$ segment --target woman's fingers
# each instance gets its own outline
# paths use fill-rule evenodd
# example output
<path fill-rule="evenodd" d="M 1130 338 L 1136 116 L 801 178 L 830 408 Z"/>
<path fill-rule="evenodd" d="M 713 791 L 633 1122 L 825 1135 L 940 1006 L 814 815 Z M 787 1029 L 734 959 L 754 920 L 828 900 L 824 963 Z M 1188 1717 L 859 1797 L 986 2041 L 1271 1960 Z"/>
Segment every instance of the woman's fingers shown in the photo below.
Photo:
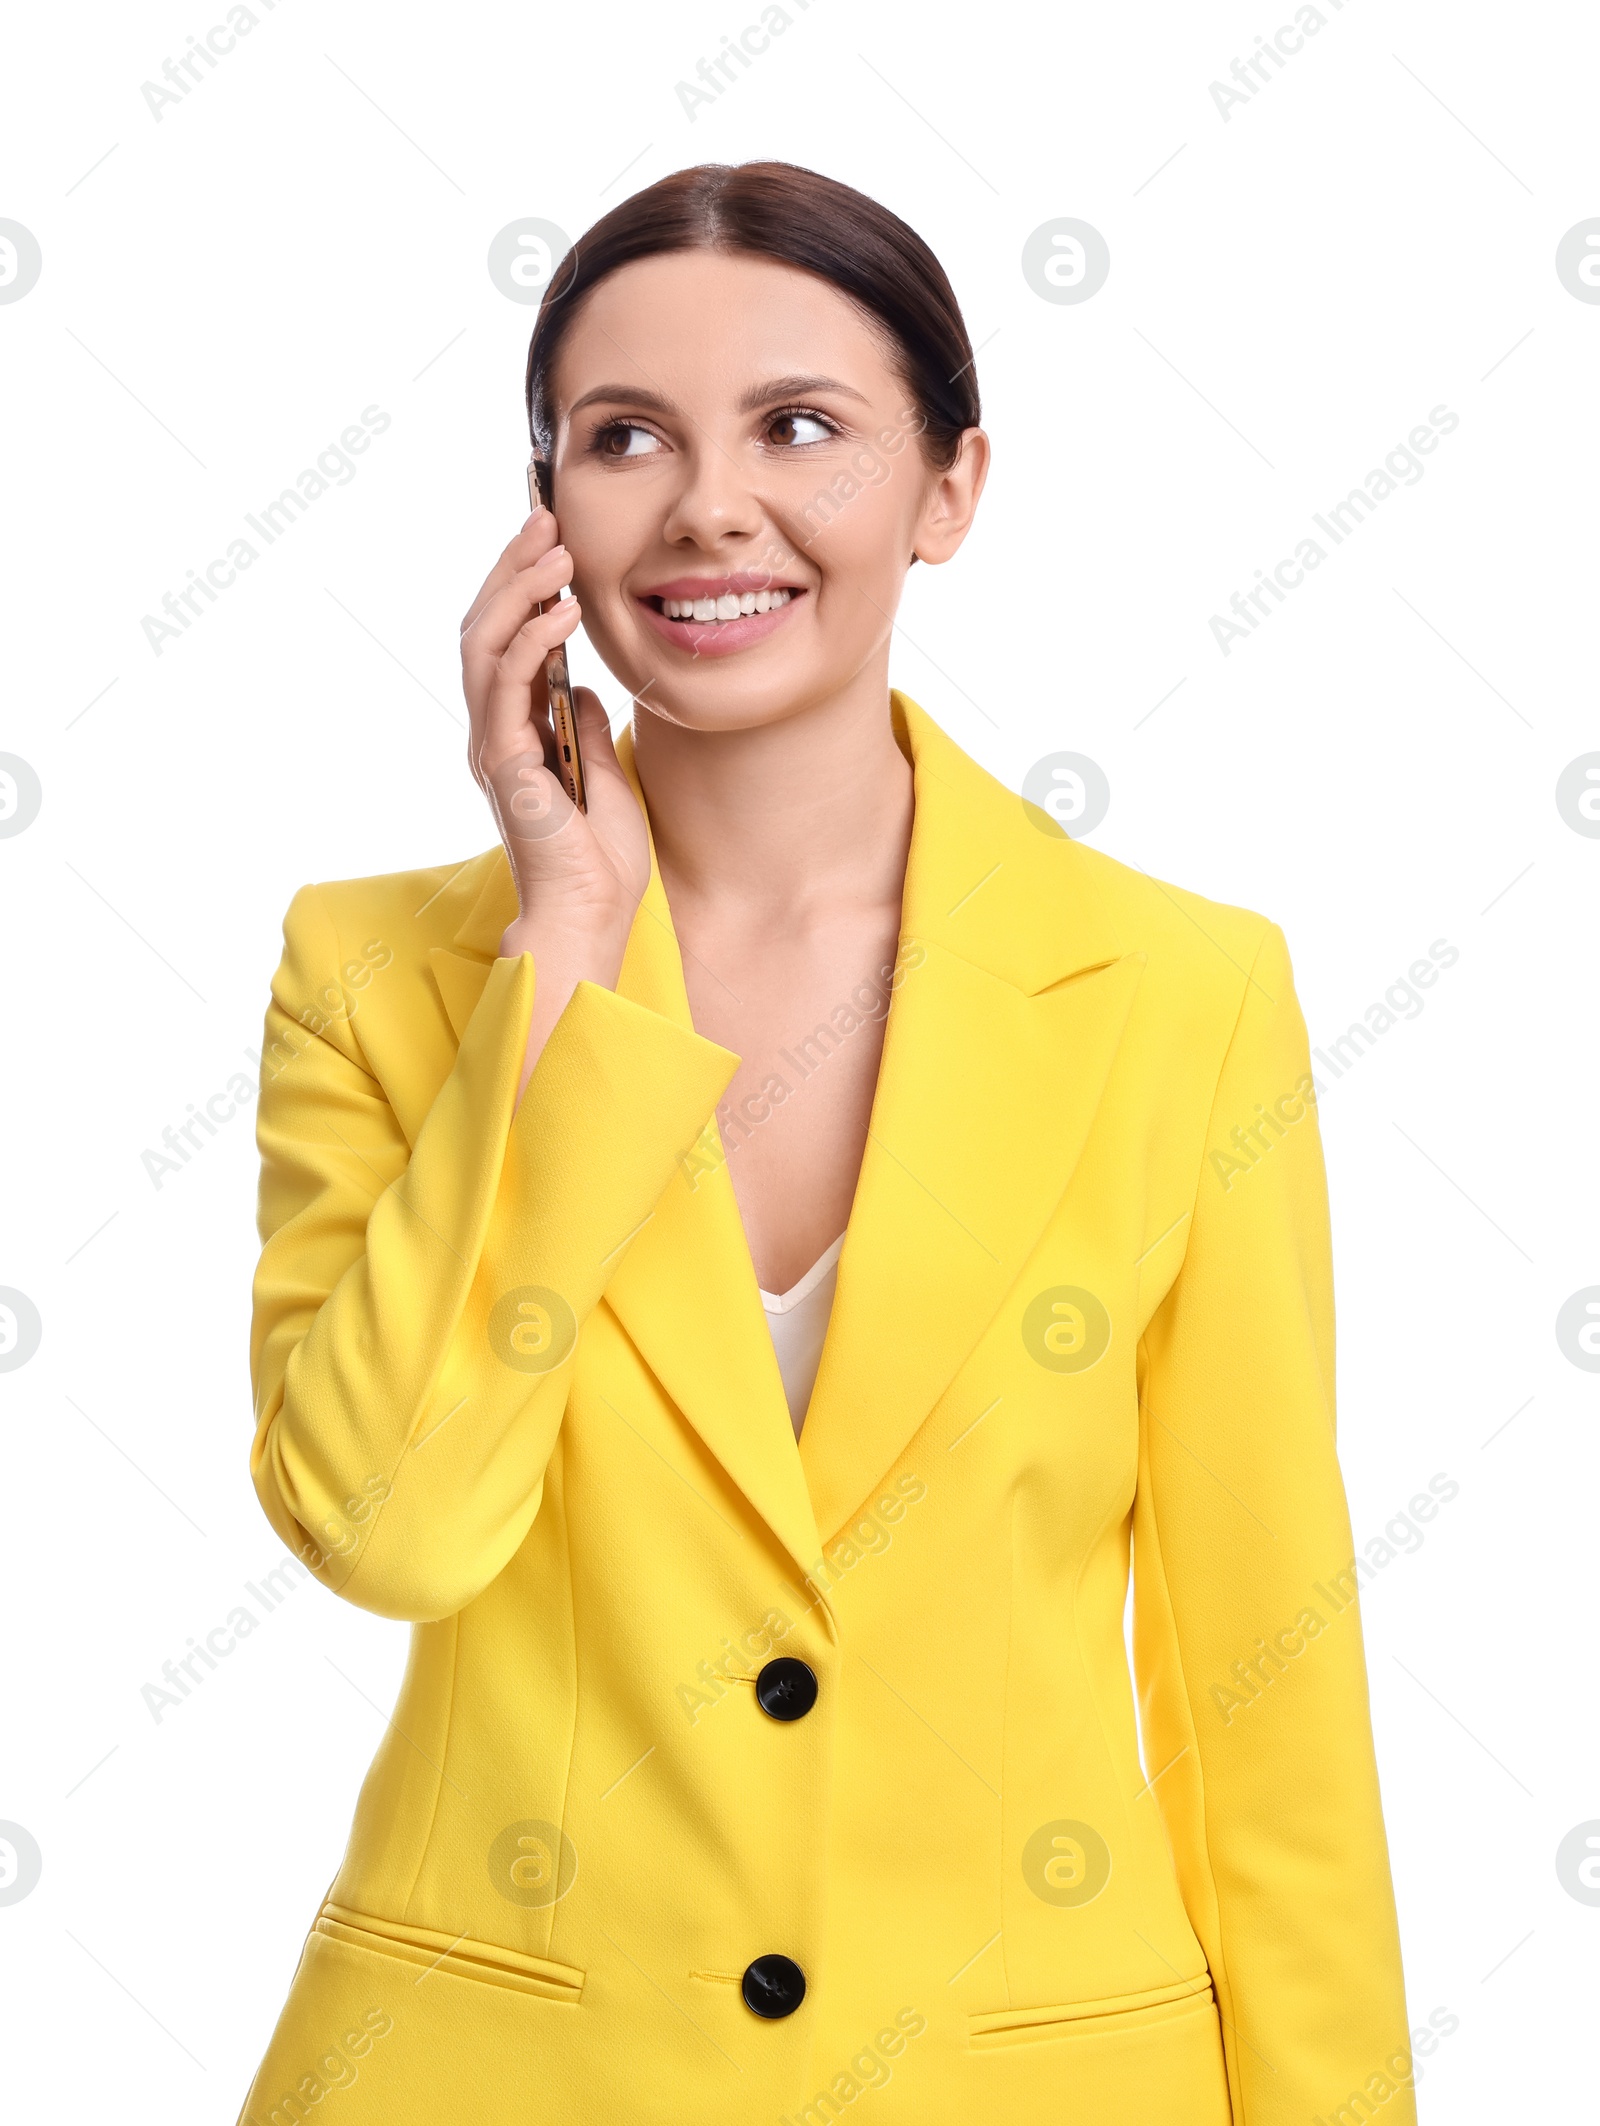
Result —
<path fill-rule="evenodd" d="M 602 704 L 592 689 L 576 689 L 575 704 L 586 767 L 591 770 L 591 816 L 580 817 L 558 776 L 545 673 L 550 651 L 570 638 L 582 619 L 577 599 L 560 595 L 572 582 L 573 565 L 548 510 L 532 514 L 490 571 L 460 626 L 464 690 L 470 713 L 469 758 L 473 774 L 488 797 L 515 877 L 523 918 L 537 914 L 552 936 L 565 924 L 624 933 L 650 876 L 648 835 L 643 814 L 619 767 Z"/>
<path fill-rule="evenodd" d="M 553 547 L 530 566 L 518 569 L 484 601 L 461 637 L 463 663 L 469 670 L 473 662 L 501 655 L 516 632 L 539 602 L 552 602 L 571 579 L 573 571 L 571 556 L 564 547 Z"/>
<path fill-rule="evenodd" d="M 465 634 L 489 599 L 507 584 L 518 571 L 536 562 L 556 544 L 559 537 L 553 513 L 542 508 L 526 519 L 520 531 L 506 546 L 478 593 L 461 624 L 461 634 Z"/>
<path fill-rule="evenodd" d="M 594 833 L 596 849 L 630 906 L 635 906 L 645 891 L 650 878 L 650 851 L 648 833 L 639 803 L 617 757 L 608 718 L 599 698 L 591 689 L 581 688 L 573 690 L 587 784 L 588 823 Z"/>
<path fill-rule="evenodd" d="M 461 639 L 464 690 L 470 714 L 469 756 L 481 781 L 481 760 L 486 746 L 498 753 L 512 746 L 525 747 L 539 742 L 536 726 L 544 710 L 542 659 L 575 626 L 576 614 L 563 609 L 571 601 L 558 601 L 558 593 L 571 578 L 572 560 L 564 549 L 552 548 L 530 567 L 519 570 L 483 603 Z"/>
<path fill-rule="evenodd" d="M 567 599 L 528 619 L 515 633 L 489 675 L 481 739 L 485 762 L 492 766 L 511 752 L 542 751 L 548 758 L 552 749 L 544 666 L 549 651 L 574 633 L 581 616 L 577 600 Z"/>

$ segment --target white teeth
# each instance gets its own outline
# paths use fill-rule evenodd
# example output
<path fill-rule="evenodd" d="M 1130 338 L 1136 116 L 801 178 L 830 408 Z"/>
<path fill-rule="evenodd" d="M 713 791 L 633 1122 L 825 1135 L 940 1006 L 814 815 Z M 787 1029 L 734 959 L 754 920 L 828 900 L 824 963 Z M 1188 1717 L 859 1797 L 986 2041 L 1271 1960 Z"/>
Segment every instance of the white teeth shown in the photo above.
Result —
<path fill-rule="evenodd" d="M 787 604 L 793 594 L 789 589 L 738 593 L 726 592 L 715 598 L 683 599 L 663 598 L 662 607 L 666 617 L 703 623 L 723 622 L 754 613 L 763 613 Z"/>

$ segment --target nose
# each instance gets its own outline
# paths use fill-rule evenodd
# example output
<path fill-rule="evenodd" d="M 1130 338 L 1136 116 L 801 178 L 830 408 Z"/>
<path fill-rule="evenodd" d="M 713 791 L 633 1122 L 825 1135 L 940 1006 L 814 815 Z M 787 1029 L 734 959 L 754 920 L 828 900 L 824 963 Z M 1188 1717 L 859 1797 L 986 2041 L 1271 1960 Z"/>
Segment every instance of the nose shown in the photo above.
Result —
<path fill-rule="evenodd" d="M 728 449 L 704 434 L 679 456 L 683 471 L 662 529 L 668 544 L 694 546 L 709 553 L 731 544 L 741 550 L 761 537 L 766 513 L 747 473 Z"/>

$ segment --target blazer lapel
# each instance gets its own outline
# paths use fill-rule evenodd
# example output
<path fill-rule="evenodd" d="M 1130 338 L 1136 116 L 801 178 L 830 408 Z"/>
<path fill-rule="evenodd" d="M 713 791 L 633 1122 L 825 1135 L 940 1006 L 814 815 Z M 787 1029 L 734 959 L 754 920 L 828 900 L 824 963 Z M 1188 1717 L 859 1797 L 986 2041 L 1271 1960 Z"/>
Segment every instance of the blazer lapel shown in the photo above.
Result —
<path fill-rule="evenodd" d="M 625 1251 L 604 1295 L 644 1359 L 715 1459 L 783 1544 L 802 1576 L 812 1568 L 821 1546 L 744 1228 L 713 1115 L 698 1148 L 675 1171 L 651 1218 Z M 631 933 L 618 984 L 619 993 L 693 1032 L 681 957 L 651 839 L 651 877 Z M 618 758 L 644 807 L 629 731 L 617 739 Z"/>
<path fill-rule="evenodd" d="M 445 905 L 466 906 L 466 915 L 449 946 L 435 946 L 428 951 L 428 965 L 458 1045 L 482 994 L 504 930 L 517 913 L 517 896 L 503 848 L 499 844 L 464 864 L 445 890 L 451 898 Z"/>
<path fill-rule="evenodd" d="M 903 905 L 901 979 L 892 999 L 866 1149 L 840 1261 L 829 1331 L 798 1452 L 715 1117 L 619 1260 L 604 1296 L 645 1361 L 715 1459 L 804 1572 L 920 1427 L 1010 1289 L 1072 1177 L 1108 1081 L 1145 961 L 1119 938 L 1079 847 L 968 757 L 904 694 L 890 700 L 898 740 L 914 766 L 915 810 Z M 499 847 L 463 868 L 450 893 L 470 908 L 451 944 L 428 955 L 442 1003 L 458 1039 L 478 999 L 517 898 Z M 624 956 L 618 992 L 693 1032 L 680 953 L 651 840 L 651 875 Z M 629 731 L 618 737 L 618 757 L 643 806 Z"/>
<path fill-rule="evenodd" d="M 1069 1184 L 1101 1100 L 1142 973 L 1145 955 L 1125 953 L 1076 844 L 973 763 L 907 697 L 894 696 L 896 719 L 914 763 L 916 807 L 903 906 L 902 977 L 892 1000 L 866 1149 L 839 1266 L 832 1317 L 799 1449 L 820 1531 L 831 1537 L 903 1451 L 1001 1304 Z"/>
<path fill-rule="evenodd" d="M 604 1296 L 650 1369 L 726 1473 L 783 1543 L 803 1575 L 818 1556 L 819 1540 L 743 1226 L 712 1116 L 698 1154 L 678 1168 L 650 1218 L 620 1254 Z M 504 852 L 498 845 L 463 868 L 449 890 L 469 910 L 449 945 L 431 949 L 429 968 L 458 1042 L 479 1000 L 503 932 L 517 912 L 517 897 Z M 617 992 L 693 1032 L 681 958 L 651 838 L 651 878 L 632 927 Z M 630 731 L 617 740 L 618 757 L 643 806 L 643 794 L 633 763 Z"/>

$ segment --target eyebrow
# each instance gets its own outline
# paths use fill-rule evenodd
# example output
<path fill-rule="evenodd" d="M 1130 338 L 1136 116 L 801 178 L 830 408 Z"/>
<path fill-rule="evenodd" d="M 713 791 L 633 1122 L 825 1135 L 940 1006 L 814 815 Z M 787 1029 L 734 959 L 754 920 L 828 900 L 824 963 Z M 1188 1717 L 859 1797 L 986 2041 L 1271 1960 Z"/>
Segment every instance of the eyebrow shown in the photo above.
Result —
<path fill-rule="evenodd" d="M 764 382 L 744 393 L 738 403 L 738 411 L 749 412 L 774 401 L 827 392 L 851 399 L 863 405 L 871 404 L 865 395 L 837 379 L 814 373 L 795 373 Z M 607 383 L 594 388 L 575 401 L 569 413 L 569 420 L 595 403 L 623 403 L 667 416 L 681 415 L 681 409 L 663 395 L 646 388 Z"/>
<path fill-rule="evenodd" d="M 867 406 L 870 402 L 865 395 L 839 380 L 821 374 L 795 373 L 769 381 L 746 393 L 739 402 L 739 411 L 749 412 L 775 399 L 786 399 L 827 392 L 840 395 Z"/>

